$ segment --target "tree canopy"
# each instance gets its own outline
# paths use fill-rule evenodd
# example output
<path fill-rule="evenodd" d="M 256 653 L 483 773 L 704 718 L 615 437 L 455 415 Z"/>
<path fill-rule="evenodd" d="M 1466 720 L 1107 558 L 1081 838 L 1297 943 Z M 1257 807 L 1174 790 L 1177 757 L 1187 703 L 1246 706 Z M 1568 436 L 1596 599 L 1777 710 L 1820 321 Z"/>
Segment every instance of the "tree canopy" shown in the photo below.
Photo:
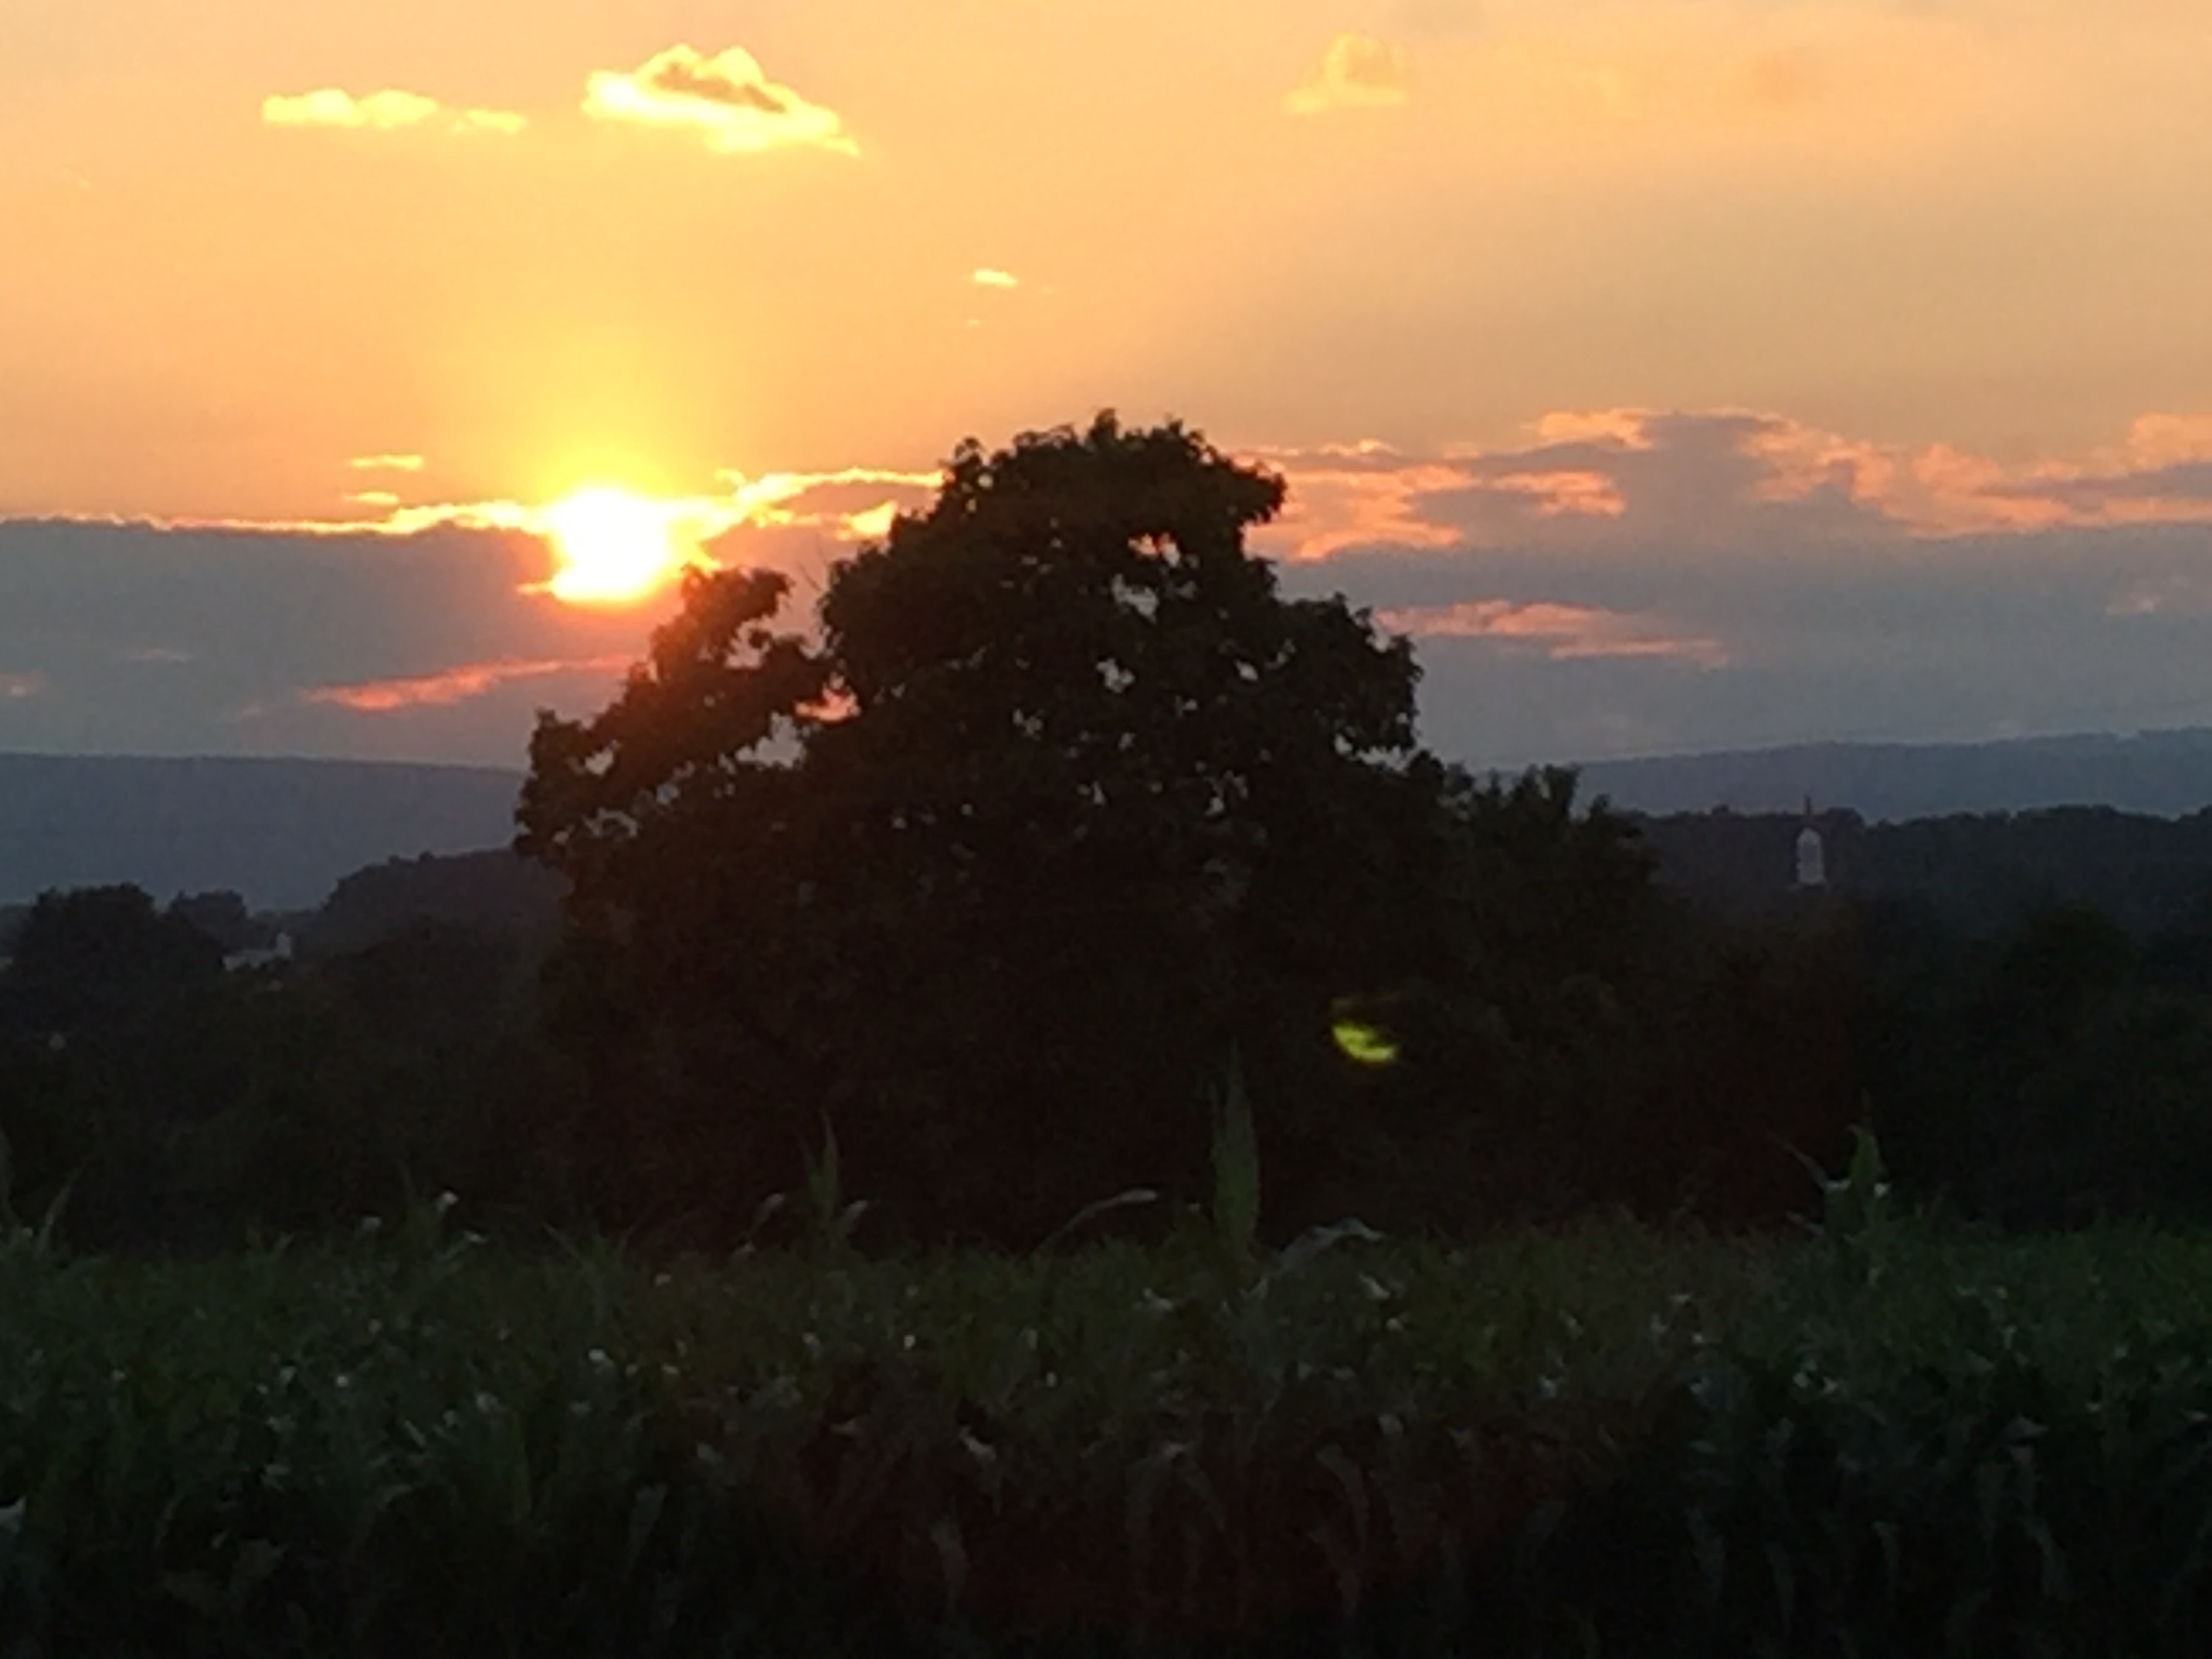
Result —
<path fill-rule="evenodd" d="M 1234 1048 L 1261 1076 L 1343 1064 L 1329 1046 L 1330 1008 L 1344 997 L 1468 976 L 1467 908 L 1438 902 L 1468 879 L 1472 784 L 1416 746 L 1413 652 L 1342 598 L 1287 599 L 1244 538 L 1282 505 L 1281 480 L 1224 456 L 1180 424 L 1128 430 L 1107 414 L 1087 428 L 1026 434 L 1001 452 L 962 445 L 933 502 L 832 570 L 811 635 L 783 623 L 784 578 L 746 569 L 693 574 L 680 610 L 610 707 L 582 721 L 540 715 L 519 843 L 569 879 L 568 1026 L 599 1066 L 605 1160 L 664 1195 L 768 1182 L 831 1116 L 860 1190 L 896 1195 L 951 1230 L 1035 1233 L 1119 1185 L 1196 1180 L 1207 1140 L 1204 1096 Z M 1495 809 L 1539 825 L 1563 803 L 1491 793 Z"/>

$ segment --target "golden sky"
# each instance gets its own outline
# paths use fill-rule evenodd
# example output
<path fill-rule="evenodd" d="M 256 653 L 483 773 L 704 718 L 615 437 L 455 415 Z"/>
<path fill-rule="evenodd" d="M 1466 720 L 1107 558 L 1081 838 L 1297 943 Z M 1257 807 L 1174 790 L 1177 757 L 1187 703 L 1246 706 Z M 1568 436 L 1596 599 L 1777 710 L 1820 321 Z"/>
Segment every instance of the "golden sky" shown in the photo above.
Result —
<path fill-rule="evenodd" d="M 1269 550 L 1295 556 L 1574 547 L 1667 547 L 1651 570 L 1788 556 L 1772 537 L 1841 535 L 1811 507 L 1842 501 L 1875 540 L 2102 532 L 2212 520 L 2212 13 L 2202 0 L 0 0 L 0 518 L 544 529 L 515 510 L 599 483 L 687 502 L 706 536 L 813 490 L 834 505 L 764 525 L 847 539 L 878 526 L 963 435 L 995 441 L 1113 406 L 1133 422 L 1176 414 L 1291 477 L 1293 514 Z M 1605 606 L 1543 585 L 1380 605 L 1440 641 L 1543 641 Z M 1754 643 L 1668 619 L 1686 575 L 1589 636 L 1619 659 L 1721 682 Z M 11 664 L 0 625 L 0 716 L 41 702 L 56 672 Z M 40 727 L 17 742 L 108 741 L 94 722 Z M 1926 720 L 1984 720 L 1930 691 Z M 429 662 L 395 683 L 483 665 Z"/>

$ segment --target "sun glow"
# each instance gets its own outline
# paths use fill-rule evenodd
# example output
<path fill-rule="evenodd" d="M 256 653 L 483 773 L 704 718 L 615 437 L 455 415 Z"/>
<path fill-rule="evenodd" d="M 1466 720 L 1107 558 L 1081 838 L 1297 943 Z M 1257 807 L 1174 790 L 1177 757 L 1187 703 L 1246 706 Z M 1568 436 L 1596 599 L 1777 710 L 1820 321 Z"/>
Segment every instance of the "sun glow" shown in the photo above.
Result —
<path fill-rule="evenodd" d="M 673 507 L 615 487 L 595 486 L 580 489 L 542 509 L 540 515 L 558 565 L 545 589 L 564 602 L 585 605 L 623 605 L 645 599 L 673 580 L 698 555 L 679 532 Z"/>

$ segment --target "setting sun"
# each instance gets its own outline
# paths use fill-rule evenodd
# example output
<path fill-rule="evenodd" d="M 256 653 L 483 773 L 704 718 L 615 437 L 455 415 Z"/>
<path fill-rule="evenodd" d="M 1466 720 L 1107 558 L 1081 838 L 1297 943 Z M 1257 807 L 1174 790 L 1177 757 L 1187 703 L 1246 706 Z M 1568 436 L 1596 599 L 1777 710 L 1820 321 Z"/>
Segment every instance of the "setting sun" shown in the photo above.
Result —
<path fill-rule="evenodd" d="M 616 487 L 592 487 L 578 490 L 543 509 L 541 516 L 558 565 L 546 587 L 556 597 L 568 603 L 620 605 L 643 599 L 673 580 L 695 556 L 678 533 L 670 507 Z"/>

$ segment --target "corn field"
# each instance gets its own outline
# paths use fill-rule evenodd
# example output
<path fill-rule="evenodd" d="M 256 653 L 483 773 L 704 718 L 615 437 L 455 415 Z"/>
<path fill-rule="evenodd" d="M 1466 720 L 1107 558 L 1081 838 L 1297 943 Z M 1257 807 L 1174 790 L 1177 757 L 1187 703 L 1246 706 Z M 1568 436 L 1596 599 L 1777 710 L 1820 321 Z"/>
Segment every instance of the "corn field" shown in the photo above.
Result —
<path fill-rule="evenodd" d="M 276 1655 L 2022 1653 L 2186 1654 L 2212 1610 L 2212 1239 L 2119 1229 L 2024 1241 L 1954 1236 L 1887 1212 L 1875 1168 L 1830 1182 L 1826 1224 L 1796 1239 L 1665 1236 L 1620 1222 L 1450 1246 L 1333 1227 L 1273 1254 L 1198 1216 L 1164 1243 L 878 1261 L 856 1250 L 829 1170 L 812 1240 L 715 1261 L 644 1262 L 611 1246 L 494 1246 L 431 1207 L 338 1244 L 269 1248 L 193 1263 L 70 1259 L 24 1229 L 0 1246 L 0 1653 Z"/>

